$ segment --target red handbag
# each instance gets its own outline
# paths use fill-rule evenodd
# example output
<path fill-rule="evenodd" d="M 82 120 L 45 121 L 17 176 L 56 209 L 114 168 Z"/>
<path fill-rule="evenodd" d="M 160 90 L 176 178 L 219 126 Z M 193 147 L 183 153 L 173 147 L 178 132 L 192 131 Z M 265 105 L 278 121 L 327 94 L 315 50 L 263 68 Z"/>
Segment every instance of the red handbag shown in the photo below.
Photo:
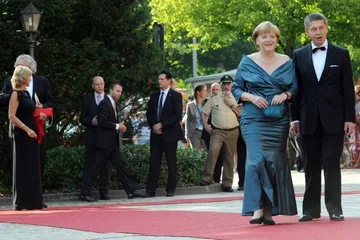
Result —
<path fill-rule="evenodd" d="M 49 107 L 51 108 L 37 108 L 34 110 L 33 117 L 36 119 L 40 118 L 40 113 L 44 113 L 45 114 L 47 118 L 51 118 L 53 115 L 53 108 Z"/>
<path fill-rule="evenodd" d="M 52 118 L 50 119 L 53 120 L 53 108 L 36 108 L 34 111 L 33 116 L 35 120 L 35 125 L 37 134 L 38 144 L 41 144 L 42 142 L 43 136 L 45 136 L 45 133 L 43 129 L 45 125 L 45 120 L 40 120 L 40 113 L 44 113 L 45 114 L 47 118 Z M 52 125 L 52 121 L 51 122 L 50 126 Z"/>

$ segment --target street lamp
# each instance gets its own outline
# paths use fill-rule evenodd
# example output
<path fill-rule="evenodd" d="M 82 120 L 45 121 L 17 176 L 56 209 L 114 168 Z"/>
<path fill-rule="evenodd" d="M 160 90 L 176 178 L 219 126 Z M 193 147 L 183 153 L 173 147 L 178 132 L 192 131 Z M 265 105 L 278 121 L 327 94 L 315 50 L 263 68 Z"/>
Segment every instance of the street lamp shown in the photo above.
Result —
<path fill-rule="evenodd" d="M 31 55 L 34 59 L 34 49 L 35 39 L 40 21 L 41 13 L 38 9 L 36 9 L 34 5 L 30 2 L 25 9 L 21 11 L 21 19 L 23 27 L 27 35 L 27 37 L 29 45 L 29 49 L 30 57 Z"/>

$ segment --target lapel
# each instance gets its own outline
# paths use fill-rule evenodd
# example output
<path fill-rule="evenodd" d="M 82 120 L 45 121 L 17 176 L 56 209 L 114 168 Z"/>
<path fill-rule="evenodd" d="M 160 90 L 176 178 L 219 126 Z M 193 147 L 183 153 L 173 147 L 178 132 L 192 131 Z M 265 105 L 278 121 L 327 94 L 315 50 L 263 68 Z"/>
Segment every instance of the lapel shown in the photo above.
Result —
<path fill-rule="evenodd" d="M 163 110 L 161 111 L 164 111 L 164 109 L 168 104 L 169 106 L 170 100 L 170 99 L 172 95 L 173 90 L 170 88 L 168 94 L 167 93 L 166 98 L 163 105 Z"/>
<path fill-rule="evenodd" d="M 35 103 L 35 92 L 39 98 L 39 94 L 37 94 L 37 93 L 39 89 L 39 85 L 38 87 L 39 82 L 37 77 L 35 76 L 37 75 L 33 75 L 33 90 L 32 99 Z"/>
<path fill-rule="evenodd" d="M 109 108 L 110 112 L 109 121 L 113 121 L 116 122 L 116 118 L 114 109 L 112 103 L 107 95 L 106 96 L 105 94 L 104 99 L 106 102 Z"/>
<path fill-rule="evenodd" d="M 325 62 L 324 69 L 320 78 L 320 81 L 319 82 L 323 81 L 324 77 L 330 66 L 330 65 L 333 61 L 335 56 L 334 53 L 333 49 L 333 45 L 328 42 L 328 48 Z"/>
<path fill-rule="evenodd" d="M 155 116 L 156 116 L 158 109 L 159 105 L 160 95 L 161 90 L 159 90 L 154 96 L 156 100 L 156 105 L 154 106 L 155 108 L 155 114 L 156 112 Z"/>
<path fill-rule="evenodd" d="M 312 51 L 311 42 L 310 45 L 309 43 L 305 49 L 305 60 L 308 59 L 308 61 L 305 61 L 309 64 L 308 69 L 311 71 L 312 79 L 317 82 L 316 83 L 318 82 L 314 66 L 312 55 L 313 54 Z"/>

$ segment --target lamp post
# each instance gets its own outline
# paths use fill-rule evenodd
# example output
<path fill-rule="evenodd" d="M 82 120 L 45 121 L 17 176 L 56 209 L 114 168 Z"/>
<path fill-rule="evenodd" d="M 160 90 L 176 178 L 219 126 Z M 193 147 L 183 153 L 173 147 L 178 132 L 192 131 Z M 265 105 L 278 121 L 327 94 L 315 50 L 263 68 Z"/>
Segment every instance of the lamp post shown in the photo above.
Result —
<path fill-rule="evenodd" d="M 37 9 L 35 7 L 32 3 L 31 0 L 25 9 L 21 11 L 21 19 L 24 31 L 26 32 L 27 37 L 29 45 L 29 53 L 34 59 L 34 46 L 36 41 L 35 40 L 37 34 L 38 28 L 40 22 L 41 12 Z"/>

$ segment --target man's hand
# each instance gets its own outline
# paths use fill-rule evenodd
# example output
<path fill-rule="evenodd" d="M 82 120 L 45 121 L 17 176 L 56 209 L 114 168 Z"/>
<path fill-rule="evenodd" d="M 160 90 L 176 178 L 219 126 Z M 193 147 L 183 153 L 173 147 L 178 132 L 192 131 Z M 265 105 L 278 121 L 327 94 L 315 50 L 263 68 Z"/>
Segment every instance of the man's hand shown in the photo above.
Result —
<path fill-rule="evenodd" d="M 295 136 L 300 137 L 300 123 L 298 122 L 293 123 L 291 124 L 290 133 L 294 134 Z"/>
<path fill-rule="evenodd" d="M 152 129 L 155 134 L 162 134 L 162 124 L 160 123 L 156 123 L 158 124 L 153 125 Z"/>
<path fill-rule="evenodd" d="M 91 122 L 93 126 L 97 126 L 98 124 L 97 116 L 95 116 L 92 120 Z"/>
<path fill-rule="evenodd" d="M 40 113 L 39 119 L 42 120 L 46 120 L 47 118 L 46 114 L 44 113 Z"/>
<path fill-rule="evenodd" d="M 212 125 L 207 124 L 205 125 L 204 126 L 205 130 L 210 134 L 214 131 L 213 130 L 211 126 Z"/>
<path fill-rule="evenodd" d="M 351 122 L 345 122 L 344 127 L 344 132 L 347 137 L 348 137 L 353 133 L 354 133 L 355 128 L 355 124 Z"/>
<path fill-rule="evenodd" d="M 124 121 L 122 121 L 119 125 L 119 132 L 120 132 L 124 133 L 126 130 L 127 129 L 125 125 L 124 126 Z"/>

